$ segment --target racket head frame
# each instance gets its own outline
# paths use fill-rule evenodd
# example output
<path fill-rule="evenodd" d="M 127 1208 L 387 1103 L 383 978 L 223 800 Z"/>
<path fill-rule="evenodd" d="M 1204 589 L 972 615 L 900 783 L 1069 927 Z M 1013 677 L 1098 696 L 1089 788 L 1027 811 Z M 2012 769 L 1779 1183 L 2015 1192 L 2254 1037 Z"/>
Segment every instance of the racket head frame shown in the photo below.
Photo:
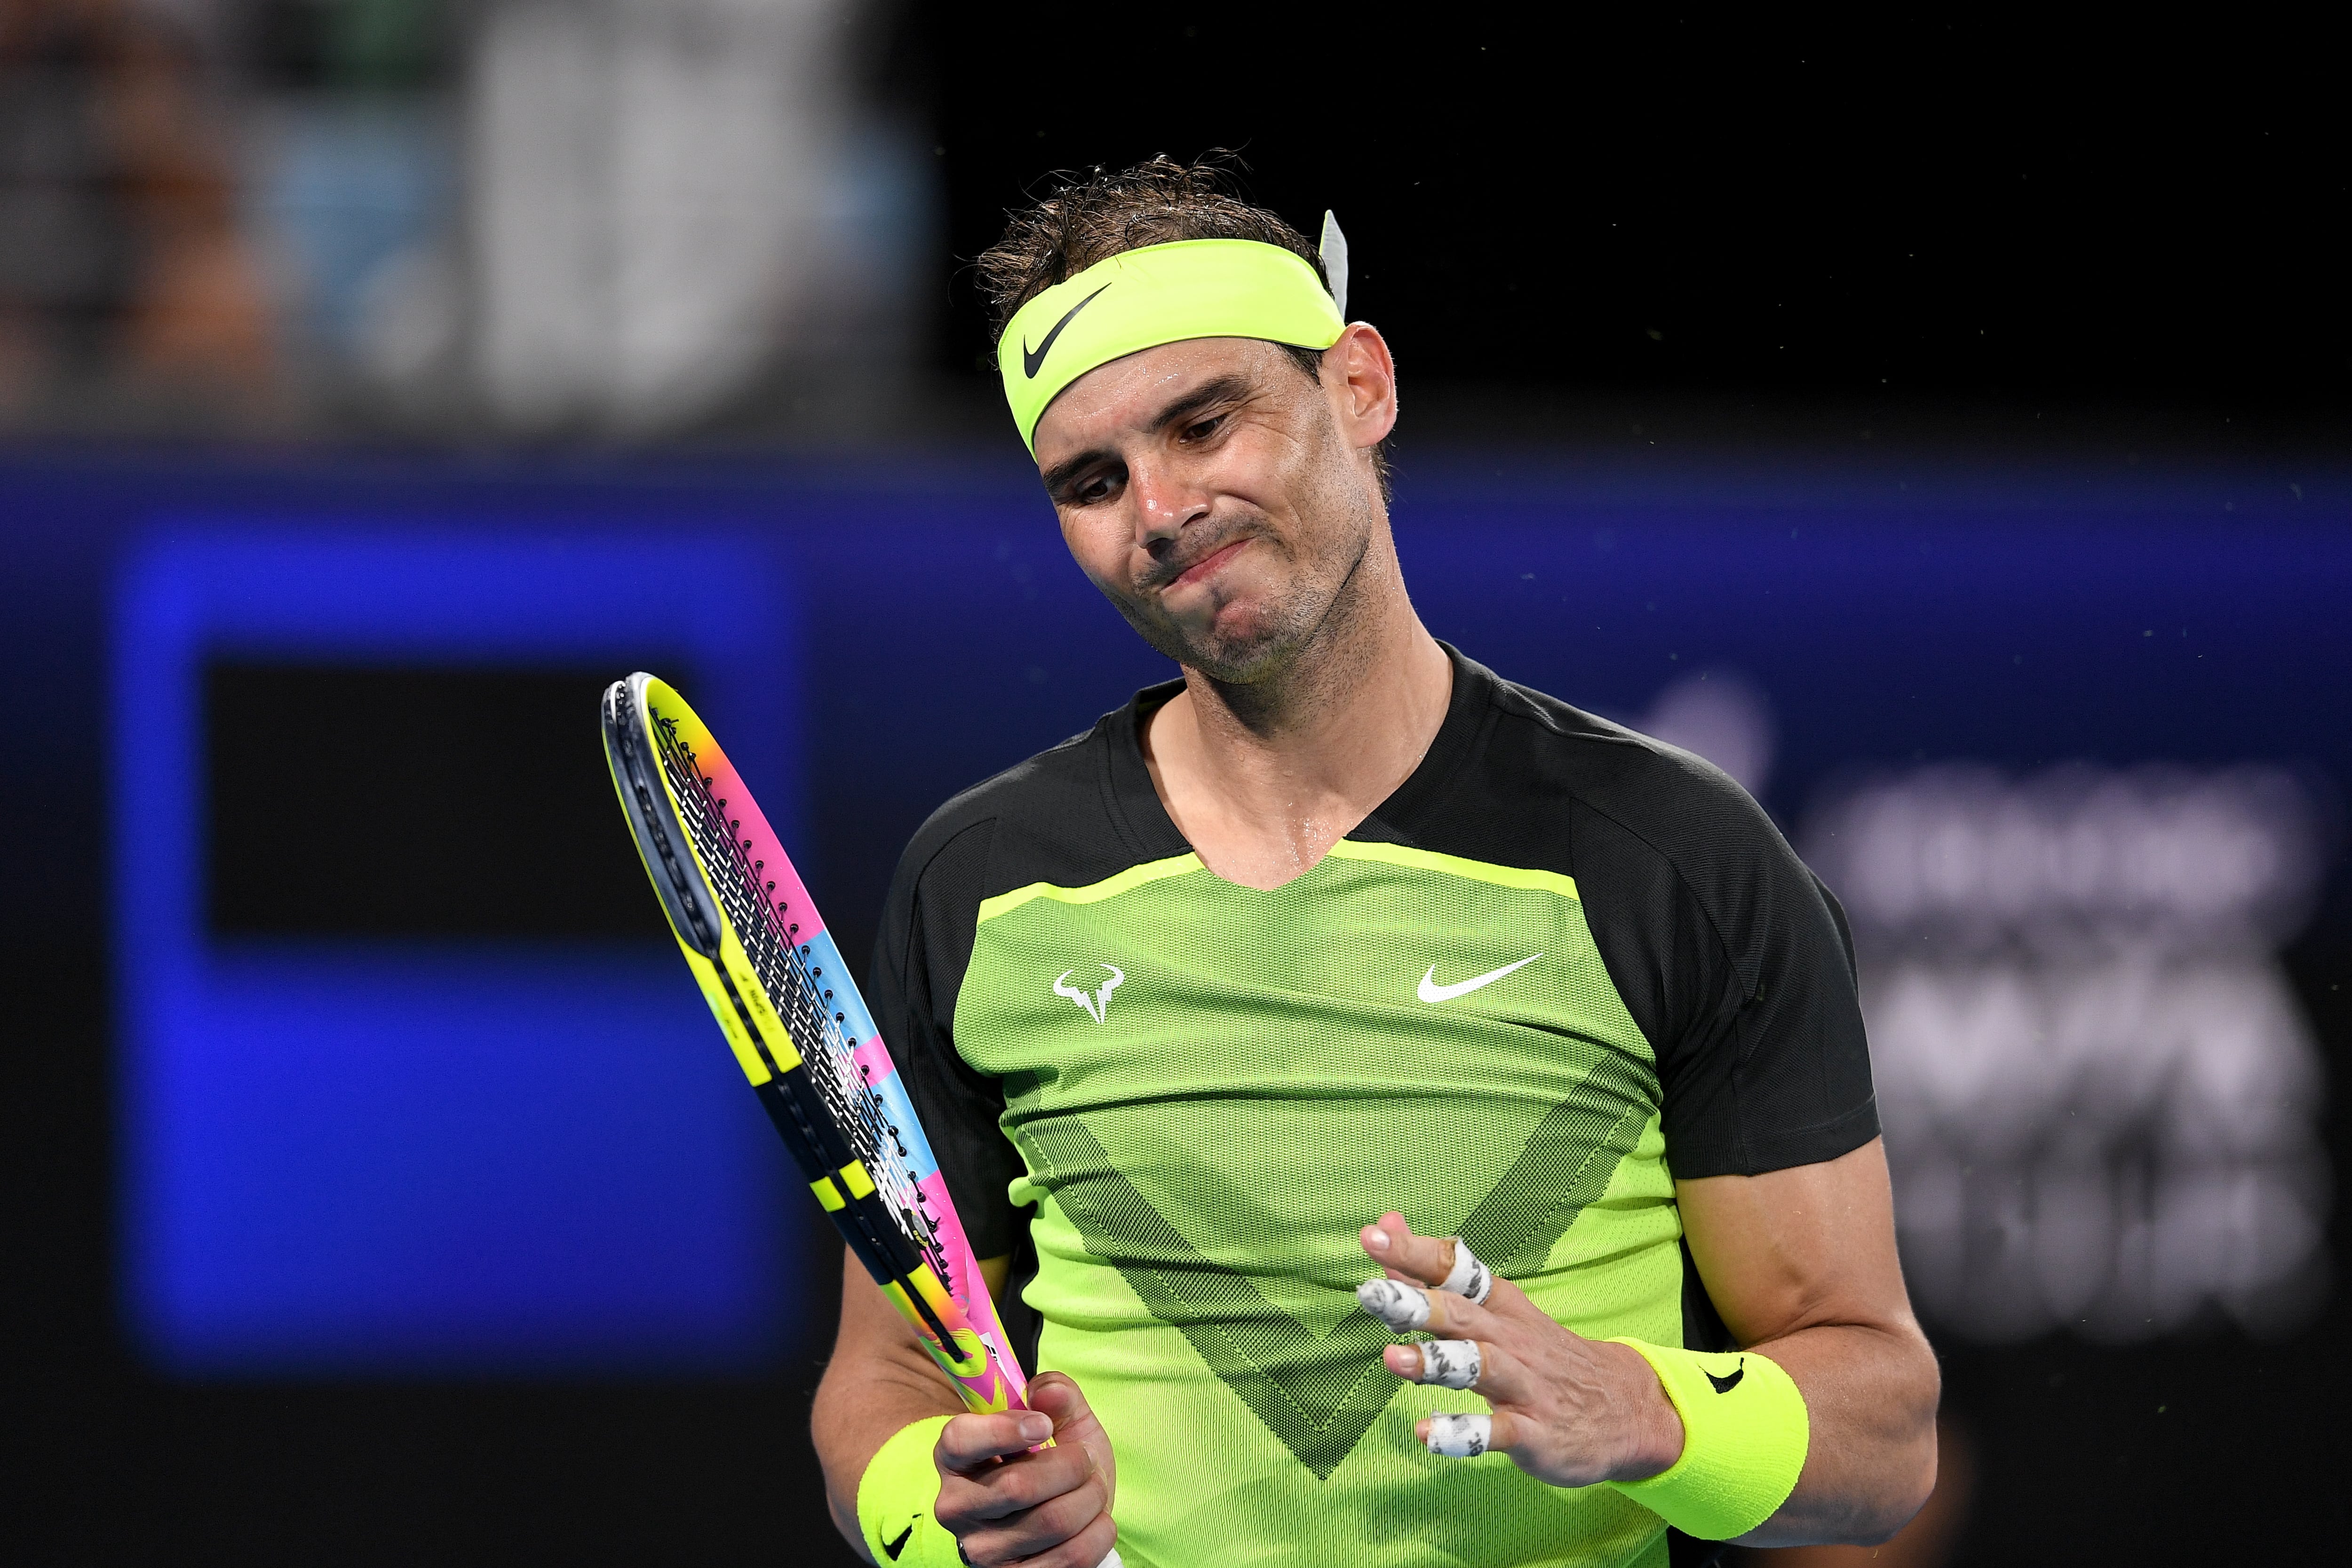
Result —
<path fill-rule="evenodd" d="M 783 988 L 816 986 L 803 966 L 789 929 L 761 895 L 755 869 L 740 865 L 714 873 L 685 816 L 701 810 L 708 840 L 722 821 L 701 763 L 677 733 L 688 726 L 721 768 L 728 766 L 699 720 L 670 687 L 642 672 L 608 687 L 603 702 L 603 738 L 613 780 L 642 862 L 678 944 L 744 1072 L 827 1214 L 853 1251 L 974 1411 L 1024 1408 L 1025 1385 L 940 1179 L 920 1183 L 892 1156 L 915 1153 L 936 1167 L 878 1036 L 855 1049 L 820 1011 L 772 995 L 713 877 L 731 873 L 773 929 L 751 933 Z M 682 755 L 694 780 L 684 801 L 671 773 Z M 877 1094 L 866 1082 L 877 1059 L 890 1095 Z M 745 791 L 736 811 L 766 827 Z M 829 1072 L 834 1093 L 823 1092 L 817 1073 Z M 885 1177 L 879 1184 L 866 1157 L 870 1151 Z M 943 1228 L 953 1233 L 954 1249 L 939 1246 Z M 675 750 L 666 769 L 661 750 L 665 738 Z M 926 1226 L 925 1208 L 946 1211 Z M 724 852 L 738 853 L 731 827 Z M 763 852 L 782 858 L 782 846 L 769 842 Z M 855 998 L 845 974 L 835 984 Z"/>

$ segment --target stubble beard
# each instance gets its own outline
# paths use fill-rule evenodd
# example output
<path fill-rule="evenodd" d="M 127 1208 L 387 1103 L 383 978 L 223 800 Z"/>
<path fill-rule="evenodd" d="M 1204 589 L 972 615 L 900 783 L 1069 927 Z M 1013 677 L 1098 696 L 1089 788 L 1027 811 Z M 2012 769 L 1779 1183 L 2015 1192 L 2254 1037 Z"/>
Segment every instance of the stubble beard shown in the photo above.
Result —
<path fill-rule="evenodd" d="M 1306 650 L 1343 628 L 1359 573 L 1371 545 L 1372 528 L 1363 524 L 1333 539 L 1329 555 L 1303 564 L 1292 545 L 1268 531 L 1255 532 L 1251 549 L 1276 551 L 1291 568 L 1283 585 L 1270 597 L 1262 599 L 1245 627 L 1221 632 L 1222 613 L 1213 614 L 1204 624 L 1188 625 L 1157 612 L 1157 597 L 1148 593 L 1118 601 L 1118 609 L 1146 642 L 1165 656 L 1223 688 L 1251 688 L 1277 684 Z"/>

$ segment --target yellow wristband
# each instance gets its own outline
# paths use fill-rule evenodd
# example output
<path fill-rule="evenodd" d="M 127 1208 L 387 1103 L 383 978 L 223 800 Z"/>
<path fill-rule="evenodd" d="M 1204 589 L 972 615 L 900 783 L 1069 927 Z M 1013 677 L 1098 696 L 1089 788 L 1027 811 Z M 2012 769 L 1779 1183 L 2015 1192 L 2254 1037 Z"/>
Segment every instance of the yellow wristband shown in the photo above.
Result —
<path fill-rule="evenodd" d="M 1709 1354 L 1619 1338 L 1650 1363 L 1682 1420 L 1685 1438 L 1681 1457 L 1667 1470 L 1643 1481 L 1607 1483 L 1689 1535 L 1705 1540 L 1730 1540 L 1754 1530 L 1777 1511 L 1796 1487 L 1809 1447 L 1809 1416 L 1801 1393 L 1789 1375 L 1773 1361 L 1752 1352 Z"/>
<path fill-rule="evenodd" d="M 941 1429 L 950 1417 L 941 1416 L 920 1420 L 893 1434 L 871 1459 L 857 1487 L 856 1510 L 860 1531 L 873 1562 L 882 1568 L 963 1568 L 955 1537 L 932 1515 L 940 1485 L 933 1454 Z"/>

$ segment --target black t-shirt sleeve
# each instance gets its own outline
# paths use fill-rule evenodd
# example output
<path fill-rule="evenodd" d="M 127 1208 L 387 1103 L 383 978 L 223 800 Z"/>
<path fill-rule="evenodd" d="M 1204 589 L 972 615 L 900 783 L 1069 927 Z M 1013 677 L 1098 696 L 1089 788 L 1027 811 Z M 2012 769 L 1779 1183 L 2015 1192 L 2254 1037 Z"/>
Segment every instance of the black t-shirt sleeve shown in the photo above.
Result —
<path fill-rule="evenodd" d="M 1575 859 L 1588 921 L 1620 991 L 1656 1053 L 1668 1165 L 1678 1178 L 1750 1174 L 1830 1160 L 1866 1143 L 1879 1133 L 1853 952 L 1839 907 L 1756 804 L 1728 779 L 1696 759 L 1674 754 L 1657 758 L 1641 806 L 1587 805 L 1577 826 Z"/>
<path fill-rule="evenodd" d="M 940 1166 L 977 1259 L 1011 1255 L 1025 1235 L 1025 1224 L 1007 1196 L 1008 1185 L 1024 1172 L 1016 1151 L 999 1125 L 1004 1104 L 999 1082 L 971 1070 L 953 1047 L 953 1016 L 963 973 L 970 961 L 993 824 L 986 819 L 937 834 L 919 834 L 898 869 L 886 905 L 870 973 L 866 1000 Z"/>

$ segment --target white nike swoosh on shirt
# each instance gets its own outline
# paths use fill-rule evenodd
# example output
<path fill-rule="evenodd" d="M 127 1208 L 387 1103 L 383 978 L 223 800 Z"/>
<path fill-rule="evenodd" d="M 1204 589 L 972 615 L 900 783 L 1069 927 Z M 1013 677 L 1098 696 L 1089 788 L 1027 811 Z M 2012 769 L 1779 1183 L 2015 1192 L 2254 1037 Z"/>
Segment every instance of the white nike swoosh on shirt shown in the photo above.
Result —
<path fill-rule="evenodd" d="M 1444 986 L 1434 984 L 1434 964 L 1418 985 L 1417 995 L 1424 1003 L 1438 1003 L 1453 1000 L 1475 991 L 1502 978 L 1544 956 L 1539 953 L 1465 981 Z"/>

